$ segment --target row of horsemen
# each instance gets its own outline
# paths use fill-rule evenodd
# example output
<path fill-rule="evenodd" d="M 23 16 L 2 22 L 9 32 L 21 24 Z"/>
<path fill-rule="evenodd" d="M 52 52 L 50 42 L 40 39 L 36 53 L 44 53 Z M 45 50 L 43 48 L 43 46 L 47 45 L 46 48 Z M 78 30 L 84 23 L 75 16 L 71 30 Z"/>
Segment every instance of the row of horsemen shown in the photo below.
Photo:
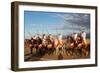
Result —
<path fill-rule="evenodd" d="M 89 46 L 88 44 L 87 46 L 86 36 L 86 32 L 82 32 L 80 33 L 74 33 L 69 36 L 67 36 L 64 38 L 63 38 L 61 33 L 58 33 L 57 36 L 53 36 L 50 34 L 48 35 L 44 34 L 41 36 L 38 34 L 33 36 L 30 40 L 30 46 L 29 44 L 31 55 L 33 53 L 33 49 L 36 49 L 36 53 L 40 53 L 41 54 L 49 52 L 55 53 L 57 56 L 60 52 L 62 54 L 67 51 L 73 51 L 71 52 L 78 51 L 81 53 L 82 53 L 82 50 L 90 47 Z M 87 53 L 86 51 L 85 54 Z"/>

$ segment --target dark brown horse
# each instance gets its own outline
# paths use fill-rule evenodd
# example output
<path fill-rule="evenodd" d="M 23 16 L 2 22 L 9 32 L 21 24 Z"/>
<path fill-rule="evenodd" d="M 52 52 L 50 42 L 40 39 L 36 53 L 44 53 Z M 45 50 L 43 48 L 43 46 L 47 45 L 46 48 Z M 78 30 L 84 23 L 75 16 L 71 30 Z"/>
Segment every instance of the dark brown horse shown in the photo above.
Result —
<path fill-rule="evenodd" d="M 37 49 L 36 50 L 37 53 L 39 50 L 40 47 L 41 49 L 40 44 L 42 44 L 42 39 L 40 38 L 36 39 L 30 38 L 32 39 L 28 41 L 30 41 L 30 51 L 32 55 L 33 53 L 33 48 Z"/>

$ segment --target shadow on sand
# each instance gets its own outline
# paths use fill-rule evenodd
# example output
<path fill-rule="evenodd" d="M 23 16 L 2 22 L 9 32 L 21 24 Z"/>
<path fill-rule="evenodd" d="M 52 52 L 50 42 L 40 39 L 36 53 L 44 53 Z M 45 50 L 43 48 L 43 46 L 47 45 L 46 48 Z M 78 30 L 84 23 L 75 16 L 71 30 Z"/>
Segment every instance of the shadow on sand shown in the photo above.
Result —
<path fill-rule="evenodd" d="M 25 61 L 41 61 L 41 59 L 44 55 L 44 53 L 40 54 L 41 53 L 34 53 L 32 54 L 27 54 L 24 56 L 29 56 L 23 60 Z"/>

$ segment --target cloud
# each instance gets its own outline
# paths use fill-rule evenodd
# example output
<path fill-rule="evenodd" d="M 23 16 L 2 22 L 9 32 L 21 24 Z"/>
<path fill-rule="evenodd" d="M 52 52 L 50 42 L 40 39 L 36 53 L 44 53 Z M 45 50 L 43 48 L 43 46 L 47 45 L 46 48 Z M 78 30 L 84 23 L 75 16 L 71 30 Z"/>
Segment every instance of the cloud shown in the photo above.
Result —
<path fill-rule="evenodd" d="M 69 13 L 65 14 L 57 14 L 55 15 L 59 17 L 64 21 L 64 25 L 62 27 L 58 27 L 58 29 L 63 29 L 61 30 L 67 29 L 80 30 L 85 30 L 90 29 L 90 15 L 88 14 L 72 13 Z"/>

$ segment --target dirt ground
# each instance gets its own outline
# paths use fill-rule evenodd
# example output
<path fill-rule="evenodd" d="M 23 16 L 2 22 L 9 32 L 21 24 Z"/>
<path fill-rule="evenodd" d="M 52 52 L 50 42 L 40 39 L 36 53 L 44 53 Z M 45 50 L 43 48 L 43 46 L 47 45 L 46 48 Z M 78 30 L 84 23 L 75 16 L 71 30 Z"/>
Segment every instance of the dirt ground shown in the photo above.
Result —
<path fill-rule="evenodd" d="M 51 53 L 46 53 L 42 55 L 35 53 L 36 51 L 33 47 L 33 54 L 30 54 L 30 49 L 29 48 L 25 48 L 24 55 L 24 60 L 25 62 L 30 61 L 42 61 L 55 60 L 63 60 L 76 59 L 85 59 L 90 58 L 90 54 L 87 55 L 87 56 L 82 53 L 80 56 L 80 53 L 76 52 L 78 53 L 74 52 L 76 53 L 68 52 L 60 53 L 57 55 L 56 56 L 55 52 Z"/>

